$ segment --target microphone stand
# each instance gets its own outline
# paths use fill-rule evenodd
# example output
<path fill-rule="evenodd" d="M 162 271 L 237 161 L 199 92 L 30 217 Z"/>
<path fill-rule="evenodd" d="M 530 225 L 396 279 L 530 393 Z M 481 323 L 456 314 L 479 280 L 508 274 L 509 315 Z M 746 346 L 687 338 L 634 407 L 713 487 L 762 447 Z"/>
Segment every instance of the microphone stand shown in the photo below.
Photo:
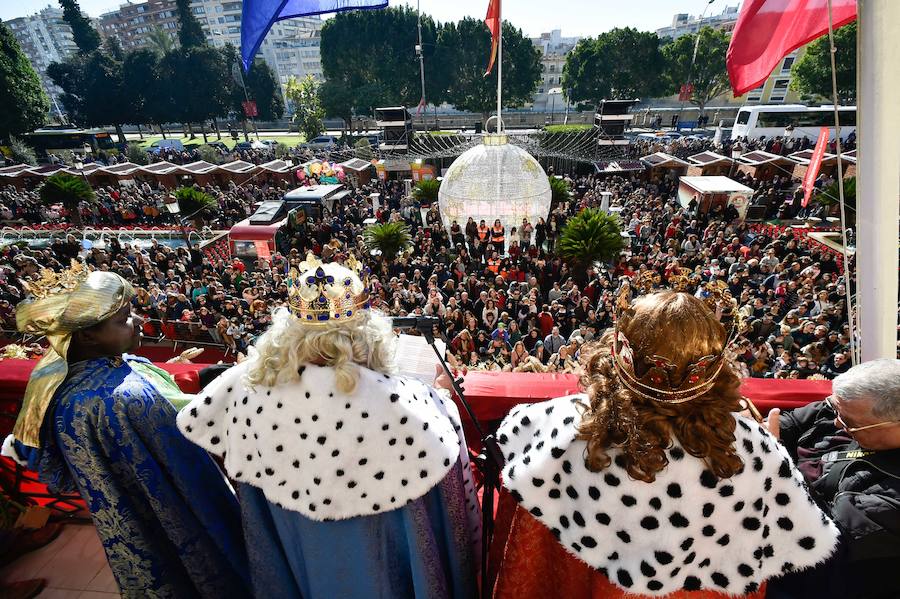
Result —
<path fill-rule="evenodd" d="M 492 593 L 492 586 L 488 571 L 489 552 L 494 530 L 494 492 L 500 488 L 500 474 L 504 462 L 503 455 L 494 435 L 486 435 L 471 405 L 465 397 L 461 384 L 462 378 L 457 379 L 450 370 L 443 356 L 436 346 L 432 323 L 427 322 L 416 328 L 432 348 L 444 372 L 449 378 L 453 389 L 466 411 L 482 443 L 482 450 L 475 460 L 483 476 L 482 517 L 481 599 L 489 599 Z"/>

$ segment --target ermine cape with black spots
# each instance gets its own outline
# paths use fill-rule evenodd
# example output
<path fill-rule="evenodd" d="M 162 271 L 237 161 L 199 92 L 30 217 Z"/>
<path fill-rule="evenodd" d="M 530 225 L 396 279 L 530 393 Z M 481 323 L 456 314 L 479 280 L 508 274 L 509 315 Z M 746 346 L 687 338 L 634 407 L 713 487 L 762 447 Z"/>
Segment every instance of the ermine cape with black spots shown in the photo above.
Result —
<path fill-rule="evenodd" d="M 223 457 L 225 469 L 231 479 L 260 488 L 270 502 L 318 521 L 338 520 L 394 510 L 426 494 L 446 476 L 458 459 L 462 461 L 469 511 L 478 516 L 467 455 L 456 406 L 416 379 L 378 373 L 360 366 L 357 387 L 350 395 L 336 389 L 333 369 L 311 365 L 303 366 L 299 382 L 269 387 L 248 388 L 244 381 L 247 361 L 224 372 L 177 415 L 177 426 L 188 439 L 212 453 Z"/>
<path fill-rule="evenodd" d="M 736 415 L 736 448 L 745 468 L 730 479 L 718 480 L 705 466 L 703 461 L 686 453 L 675 440 L 667 452 L 669 463 L 652 484 L 630 479 L 620 453 L 611 448 L 612 464 L 601 472 L 592 472 L 585 467 L 586 442 L 576 439 L 577 429 L 587 405 L 587 396 L 579 395 L 518 407 L 506 417 L 498 431 L 498 440 L 506 460 L 503 483 L 522 507 L 547 526 L 570 553 L 630 592 L 659 597 L 678 590 L 709 590 L 736 595 L 754 592 L 763 581 L 789 571 L 807 568 L 825 560 L 835 549 L 839 531 L 811 499 L 801 475 L 780 443 L 759 424 Z"/>

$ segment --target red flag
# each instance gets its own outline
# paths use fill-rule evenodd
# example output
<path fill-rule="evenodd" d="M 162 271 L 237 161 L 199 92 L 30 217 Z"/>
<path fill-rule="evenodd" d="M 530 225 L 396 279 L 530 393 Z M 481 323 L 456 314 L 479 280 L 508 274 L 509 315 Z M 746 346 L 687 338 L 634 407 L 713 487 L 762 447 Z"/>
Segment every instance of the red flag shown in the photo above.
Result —
<path fill-rule="evenodd" d="M 424 95 L 423 95 L 418 105 L 416 113 L 417 117 L 425 107 L 426 105 L 426 101 Z"/>
<path fill-rule="evenodd" d="M 742 95 L 758 86 L 766 80 L 782 58 L 796 49 L 828 32 L 828 15 L 827 0 L 745 0 L 733 32 L 726 60 L 727 69 L 735 97 Z M 853 21 L 857 14 L 857 0 L 831 0 L 834 29 Z"/>
<path fill-rule="evenodd" d="M 485 19 L 485 23 L 491 32 L 492 42 L 491 52 L 488 67 L 483 77 L 487 77 L 491 72 L 497 55 L 501 32 L 501 22 L 500 17 L 501 11 L 500 0 L 490 0 L 487 12 Z"/>
<path fill-rule="evenodd" d="M 830 132 L 828 127 L 821 127 L 819 137 L 802 183 L 805 192 L 801 207 L 806 207 L 810 199 L 813 188 L 821 166 L 821 164 L 829 138 Z"/>

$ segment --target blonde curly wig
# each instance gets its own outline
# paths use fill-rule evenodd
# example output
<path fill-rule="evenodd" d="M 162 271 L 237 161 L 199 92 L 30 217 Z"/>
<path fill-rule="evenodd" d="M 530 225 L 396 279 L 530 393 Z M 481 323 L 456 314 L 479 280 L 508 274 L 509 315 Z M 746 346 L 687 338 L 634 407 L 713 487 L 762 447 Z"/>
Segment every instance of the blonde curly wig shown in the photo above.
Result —
<path fill-rule="evenodd" d="M 335 370 L 337 389 L 345 393 L 351 393 L 355 389 L 358 378 L 358 366 L 363 366 L 378 372 L 391 373 L 396 371 L 394 360 L 396 338 L 387 319 L 374 311 L 348 321 L 331 322 L 323 326 L 311 326 L 296 318 L 287 308 L 280 308 L 274 313 L 271 327 L 257 341 L 255 354 L 250 357 L 246 379 L 248 386 L 273 386 L 300 381 L 300 366 L 311 364 L 330 367 Z"/>

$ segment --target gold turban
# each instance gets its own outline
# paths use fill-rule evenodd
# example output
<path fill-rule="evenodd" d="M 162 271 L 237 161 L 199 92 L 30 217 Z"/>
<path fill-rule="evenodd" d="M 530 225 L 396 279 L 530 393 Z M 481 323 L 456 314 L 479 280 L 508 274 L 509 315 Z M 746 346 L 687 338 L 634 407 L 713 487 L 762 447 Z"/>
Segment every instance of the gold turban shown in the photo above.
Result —
<path fill-rule="evenodd" d="M 114 315 L 134 297 L 134 290 L 130 283 L 115 273 L 104 271 L 88 272 L 83 265 L 74 262 L 73 267 L 59 274 L 44 268 L 40 280 L 24 284 L 32 296 L 16 305 L 17 328 L 22 332 L 45 336 L 50 346 L 47 352 L 34 369 L 28 382 L 22 406 L 13 431 L 14 437 L 25 445 L 40 447 L 39 434 L 46 411 L 57 389 L 67 376 L 67 354 L 73 333 L 100 323 Z"/>

